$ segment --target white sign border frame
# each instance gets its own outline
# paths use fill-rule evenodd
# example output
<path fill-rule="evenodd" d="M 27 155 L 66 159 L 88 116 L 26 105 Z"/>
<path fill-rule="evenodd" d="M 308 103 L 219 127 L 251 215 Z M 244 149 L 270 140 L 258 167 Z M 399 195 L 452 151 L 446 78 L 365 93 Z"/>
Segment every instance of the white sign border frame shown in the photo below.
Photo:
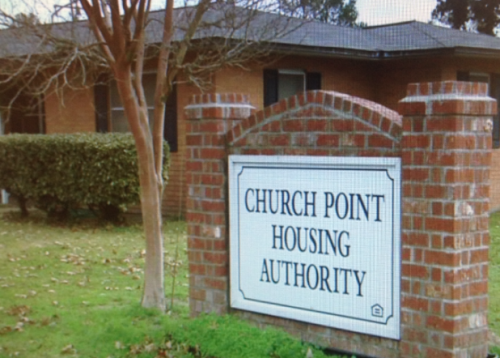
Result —
<path fill-rule="evenodd" d="M 398 340 L 401 339 L 401 236 L 401 221 L 402 217 L 401 206 L 401 158 L 395 157 L 337 157 L 295 156 L 228 155 L 229 214 L 230 280 L 230 307 L 242 310 L 305 322 L 333 328 Z M 389 177 L 394 180 L 393 215 L 393 268 L 393 298 L 393 313 L 388 318 L 385 325 L 372 321 L 364 321 L 363 325 L 353 324 L 359 319 L 342 317 L 331 313 L 321 313 L 302 309 L 297 307 L 288 307 L 241 298 L 239 273 L 234 272 L 235 266 L 239 271 L 239 231 L 238 214 L 233 208 L 239 204 L 232 202 L 238 197 L 237 166 L 248 165 L 246 166 L 270 165 L 285 166 L 293 165 L 298 168 L 314 166 L 321 168 L 370 168 L 386 169 Z M 393 318 L 392 323 L 388 324 L 389 318 Z"/>

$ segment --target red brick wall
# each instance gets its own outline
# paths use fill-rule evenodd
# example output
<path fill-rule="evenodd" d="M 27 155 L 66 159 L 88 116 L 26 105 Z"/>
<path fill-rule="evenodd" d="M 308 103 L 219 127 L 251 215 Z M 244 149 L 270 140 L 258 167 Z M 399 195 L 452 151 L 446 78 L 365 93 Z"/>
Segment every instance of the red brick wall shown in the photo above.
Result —
<path fill-rule="evenodd" d="M 163 212 L 172 217 L 184 217 L 186 210 L 187 191 L 185 163 L 186 139 L 186 119 L 184 115 L 184 108 L 188 105 L 190 97 L 201 92 L 198 88 L 185 84 L 179 84 L 177 88 L 177 105 L 178 121 L 177 125 L 178 135 L 178 151 L 175 153 L 171 153 L 170 159 L 169 178 L 168 182 L 166 186 L 163 198 Z"/>
<path fill-rule="evenodd" d="M 358 156 L 383 156 L 396 157 L 400 155 L 401 117 L 397 113 L 372 102 L 333 92 L 316 91 L 284 100 L 246 119 L 238 112 L 225 112 L 228 103 L 237 102 L 237 97 L 226 96 L 217 101 L 216 97 L 195 97 L 195 105 L 188 107 L 189 122 L 187 140 L 188 144 L 187 157 L 189 196 L 187 210 L 190 275 L 190 306 L 193 314 L 210 311 L 221 313 L 228 312 L 228 237 L 226 185 L 226 162 L 228 154 L 297 155 L 330 156 L 335 155 Z M 279 326 L 309 341 L 328 347 L 383 357 L 396 357 L 398 353 L 398 341 L 347 332 L 265 315 L 239 311 L 240 315 L 262 326 L 271 325 Z M 239 103 L 248 105 L 248 97 Z"/>
<path fill-rule="evenodd" d="M 415 84 L 408 86 L 408 95 L 400 104 L 400 111 L 404 115 L 402 145 L 403 183 L 402 322 L 403 339 L 400 348 L 403 355 L 430 357 L 486 357 L 488 349 L 487 327 L 489 226 L 488 215 L 492 117 L 496 112 L 496 102 L 487 97 L 487 85 L 448 81 L 435 83 Z"/>
<path fill-rule="evenodd" d="M 500 59 L 483 59 L 461 58 L 449 58 L 443 67 L 442 80 L 456 80 L 458 71 L 475 72 L 492 74 L 493 73 L 500 73 Z M 490 194 L 490 210 L 495 211 L 500 209 L 500 148 L 494 148 L 492 154 L 492 164 L 490 174 L 490 181 L 491 185 Z"/>
<path fill-rule="evenodd" d="M 291 55 L 271 61 L 268 65 L 256 64 L 249 65 L 247 71 L 239 68 L 225 68 L 215 74 L 216 83 L 214 89 L 218 93 L 231 93 L 244 91 L 249 97 L 250 103 L 259 110 L 263 108 L 263 68 L 300 70 L 308 72 L 320 72 L 322 76 L 322 90 L 335 91 L 344 93 L 363 98 L 375 100 L 375 74 L 373 62 L 318 57 L 293 56 Z M 403 88 L 398 99 L 402 98 L 405 92 Z"/>
<path fill-rule="evenodd" d="M 500 210 L 500 148 L 497 148 L 492 151 L 492 164 L 490 172 L 490 181 L 491 185 L 490 194 L 490 210 L 495 211 Z"/>
<path fill-rule="evenodd" d="M 259 110 L 263 108 L 263 81 L 262 68 L 295 69 L 322 73 L 322 90 L 336 91 L 371 100 L 381 104 L 393 110 L 397 110 L 399 101 L 404 97 L 408 84 L 416 82 L 428 82 L 456 80 L 458 71 L 466 71 L 492 73 L 500 73 L 500 61 L 496 59 L 483 59 L 461 58 L 454 56 L 443 56 L 428 58 L 420 58 L 397 60 L 387 60 L 374 62 L 336 59 L 320 57 L 308 57 L 291 55 L 272 62 L 268 65 L 251 65 L 246 72 L 239 69 L 224 69 L 216 74 L 217 83 L 214 90 L 219 93 L 241 92 L 243 88 L 250 99 L 250 103 Z M 500 165 L 493 165 L 491 175 L 491 210 L 500 209 Z M 500 149 L 494 149 L 493 154 L 493 163 L 500 163 Z"/>
<path fill-rule="evenodd" d="M 187 175 L 189 196 L 187 210 L 190 275 L 190 307 L 193 314 L 212 311 L 223 313 L 229 312 L 228 300 L 229 270 L 226 161 L 228 154 L 348 156 L 402 156 L 403 180 L 401 341 L 381 338 L 308 324 L 287 319 L 240 311 L 234 312 L 262 326 L 270 325 L 279 326 L 304 339 L 326 347 L 379 357 L 485 357 L 487 350 L 487 306 L 489 162 L 491 158 L 491 116 L 496 110 L 495 103 L 486 97 L 486 87 L 454 82 L 410 85 L 408 95 L 399 108 L 404 115 L 402 132 L 401 119 L 397 113 L 372 102 L 332 92 L 316 91 L 284 100 L 247 118 L 249 99 L 244 96 L 225 95 L 197 96 L 187 110 Z"/>
<path fill-rule="evenodd" d="M 50 92 L 45 98 L 46 130 L 47 133 L 66 133 L 89 132 L 96 132 L 95 119 L 94 96 L 93 88 L 89 87 L 84 89 L 74 90 L 66 87 L 62 90 Z"/>
<path fill-rule="evenodd" d="M 455 80 L 458 71 L 496 72 L 500 66 L 500 60 L 480 60 L 447 57 L 395 60 L 375 62 L 289 55 L 272 61 L 268 65 L 250 64 L 247 71 L 237 68 L 226 68 L 214 74 L 211 87 L 207 93 L 245 92 L 249 97 L 250 103 L 258 110 L 263 109 L 263 68 L 297 69 L 313 72 L 322 72 L 322 89 L 345 93 L 374 101 L 396 111 L 398 102 L 404 95 L 408 83 L 447 80 Z M 90 88 L 78 91 L 67 89 L 61 94 L 49 94 L 45 100 L 47 133 L 95 132 L 95 121 L 93 92 Z M 187 190 L 185 179 L 184 157 L 185 149 L 185 126 L 186 120 L 183 111 L 191 95 L 200 93 L 200 89 L 181 83 L 178 90 L 178 153 L 171 154 L 170 179 L 165 190 L 164 203 L 164 212 L 173 216 L 184 215 Z M 500 208 L 500 170 L 500 166 L 494 166 L 491 175 L 492 185 L 491 196 L 493 209 Z M 493 160 L 500 160 L 500 150 L 495 150 Z"/>
<path fill-rule="evenodd" d="M 442 77 L 443 59 L 437 57 L 430 59 L 415 59 L 395 60 L 379 63 L 374 70 L 376 78 L 372 85 L 376 90 L 373 100 L 397 111 L 399 101 L 404 97 L 408 84 L 416 82 L 426 82 L 441 81 Z"/>

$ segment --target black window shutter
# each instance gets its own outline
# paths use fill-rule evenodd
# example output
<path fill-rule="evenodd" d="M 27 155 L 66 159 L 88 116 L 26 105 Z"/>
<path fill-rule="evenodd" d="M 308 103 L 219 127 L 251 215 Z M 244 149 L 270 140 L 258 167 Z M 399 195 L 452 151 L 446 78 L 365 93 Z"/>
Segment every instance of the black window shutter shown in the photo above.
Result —
<path fill-rule="evenodd" d="M 500 74 L 492 74 L 490 78 L 491 78 L 490 87 L 490 96 L 497 100 L 498 105 L 500 102 Z M 493 117 L 493 130 L 492 132 L 493 148 L 500 148 L 500 114 L 498 114 Z"/>
<path fill-rule="evenodd" d="M 178 144 L 177 121 L 177 86 L 174 84 L 171 92 L 167 99 L 165 107 L 164 139 L 169 143 L 170 152 L 174 153 L 178 151 Z"/>
<path fill-rule="evenodd" d="M 306 89 L 307 91 L 312 90 L 321 90 L 321 73 L 306 73 Z"/>
<path fill-rule="evenodd" d="M 105 84 L 96 84 L 94 87 L 94 97 L 95 111 L 96 131 L 101 133 L 105 133 L 109 131 L 108 126 L 109 100 L 109 87 Z"/>
<path fill-rule="evenodd" d="M 270 69 L 264 69 L 263 75 L 264 85 L 264 108 L 278 101 L 278 70 Z"/>
<path fill-rule="evenodd" d="M 457 81 L 469 81 L 469 72 L 462 71 L 458 71 L 457 74 Z"/>

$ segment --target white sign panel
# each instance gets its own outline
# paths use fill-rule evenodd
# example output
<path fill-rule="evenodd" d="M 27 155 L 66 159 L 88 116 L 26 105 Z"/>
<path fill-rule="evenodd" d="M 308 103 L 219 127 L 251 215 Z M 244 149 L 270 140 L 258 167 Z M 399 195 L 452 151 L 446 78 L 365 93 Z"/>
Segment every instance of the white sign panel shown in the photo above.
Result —
<path fill-rule="evenodd" d="M 229 157 L 231 306 L 235 308 L 394 339 L 400 339 L 400 195 L 401 175 L 400 158 L 301 157 L 279 156 L 247 156 L 235 155 Z"/>

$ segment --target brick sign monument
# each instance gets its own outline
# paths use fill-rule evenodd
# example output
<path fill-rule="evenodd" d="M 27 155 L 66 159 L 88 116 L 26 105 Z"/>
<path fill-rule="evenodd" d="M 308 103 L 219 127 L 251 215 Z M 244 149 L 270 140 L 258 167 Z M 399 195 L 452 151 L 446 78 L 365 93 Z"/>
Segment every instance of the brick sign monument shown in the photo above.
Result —
<path fill-rule="evenodd" d="M 245 95 L 216 94 L 195 96 L 186 110 L 189 120 L 187 125 L 188 235 L 190 274 L 190 304 L 192 313 L 211 312 L 237 314 L 261 326 L 278 326 L 305 340 L 336 350 L 378 357 L 486 357 L 488 349 L 487 305 L 488 301 L 488 202 L 492 117 L 496 112 L 496 102 L 488 97 L 486 84 L 459 82 L 409 84 L 407 97 L 400 102 L 401 115 L 375 103 L 335 92 L 314 91 L 289 98 L 254 114 Z"/>

